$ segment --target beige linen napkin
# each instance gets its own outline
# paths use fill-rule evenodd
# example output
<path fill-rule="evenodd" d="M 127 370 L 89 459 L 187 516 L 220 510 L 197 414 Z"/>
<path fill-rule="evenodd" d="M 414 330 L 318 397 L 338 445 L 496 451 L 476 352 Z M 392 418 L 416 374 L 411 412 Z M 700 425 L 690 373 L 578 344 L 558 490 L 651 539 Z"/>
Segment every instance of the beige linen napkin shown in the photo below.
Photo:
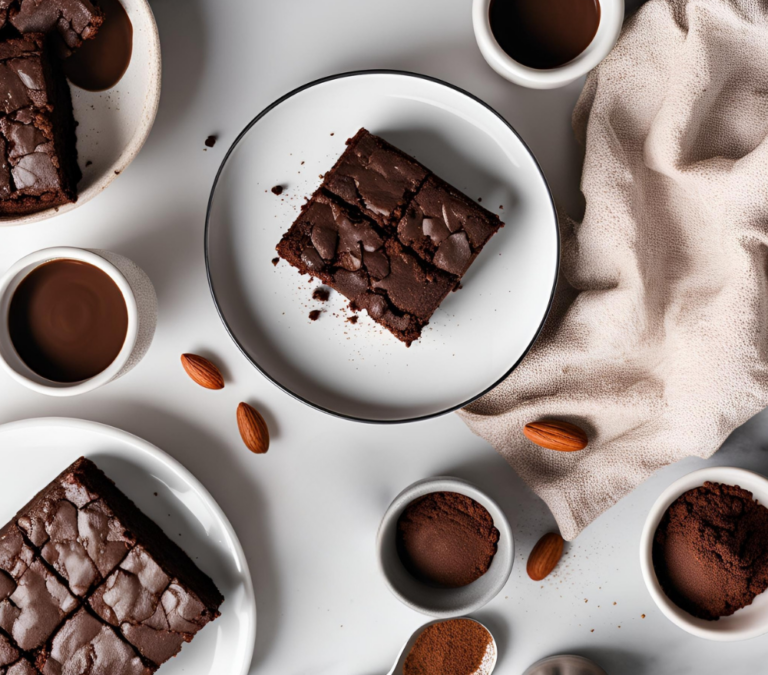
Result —
<path fill-rule="evenodd" d="M 474 432 L 490 441 L 551 509 L 566 540 L 574 538 L 585 526 L 659 468 L 687 456 L 710 457 L 734 428 L 768 405 L 768 0 L 651 0 L 628 22 L 614 51 L 589 76 L 574 113 L 574 130 L 587 149 L 581 182 L 587 208 L 581 225 L 563 218 L 561 282 L 553 311 L 539 340 L 525 360 L 502 385 L 459 414 Z M 524 423 L 547 417 L 571 420 L 589 431 L 590 445 L 580 453 L 561 453 L 540 449 L 522 437 Z"/>

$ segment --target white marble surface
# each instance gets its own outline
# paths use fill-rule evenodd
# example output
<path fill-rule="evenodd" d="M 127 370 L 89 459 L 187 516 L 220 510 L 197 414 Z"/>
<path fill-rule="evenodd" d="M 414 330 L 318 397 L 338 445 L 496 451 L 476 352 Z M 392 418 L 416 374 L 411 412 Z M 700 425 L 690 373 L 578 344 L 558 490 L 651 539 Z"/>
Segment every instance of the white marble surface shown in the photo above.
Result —
<path fill-rule="evenodd" d="M 579 150 L 571 136 L 568 117 L 581 85 L 550 92 L 526 91 L 504 82 L 485 65 L 473 41 L 469 0 L 282 0 L 153 0 L 164 52 L 164 89 L 158 119 L 147 146 L 128 170 L 103 194 L 73 213 L 21 229 L 0 229 L 0 268 L 43 246 L 68 245 L 109 249 L 133 259 L 151 276 L 159 296 L 159 318 L 155 341 L 145 360 L 127 376 L 94 393 L 70 400 L 54 400 L 28 391 L 0 376 L 0 422 L 45 415 L 82 417 L 117 426 L 148 439 L 178 458 L 208 487 L 233 522 L 248 555 L 256 588 L 260 622 L 252 672 L 279 675 L 374 675 L 386 673 L 402 643 L 426 618 L 410 611 L 389 594 L 377 570 L 374 544 L 377 525 L 388 503 L 405 485 L 425 476 L 449 473 L 468 479 L 491 494 L 505 508 L 517 538 L 518 560 L 505 590 L 476 616 L 493 630 L 501 651 L 497 673 L 519 675 L 534 661 L 549 654 L 571 652 L 594 658 L 612 675 L 764 674 L 768 637 L 739 644 L 715 644 L 692 638 L 669 623 L 655 608 L 641 581 L 637 545 L 646 512 L 661 490 L 679 476 L 704 464 L 696 459 L 663 470 L 592 525 L 571 546 L 556 575 L 538 585 L 526 578 L 523 561 L 536 538 L 554 524 L 545 507 L 485 442 L 473 436 L 455 415 L 417 425 L 383 428 L 346 423 L 314 412 L 280 392 L 243 360 L 218 319 L 208 291 L 203 261 L 204 214 L 210 184 L 225 150 L 243 126 L 269 102 L 301 83 L 330 73 L 369 67 L 405 68 L 443 78 L 483 98 L 509 119 L 537 154 L 558 200 L 569 209 L 578 209 Z M 735 433 L 711 461 L 768 472 L 768 417 L 763 413 Z M 253 456 L 240 444 L 234 410 L 241 399 L 262 409 L 274 436 L 267 456 Z M 210 355 L 225 367 L 228 385 L 221 393 L 202 390 L 188 381 L 177 360 L 184 350 Z M 221 135 L 215 149 L 204 151 L 203 140 L 212 132 Z"/>

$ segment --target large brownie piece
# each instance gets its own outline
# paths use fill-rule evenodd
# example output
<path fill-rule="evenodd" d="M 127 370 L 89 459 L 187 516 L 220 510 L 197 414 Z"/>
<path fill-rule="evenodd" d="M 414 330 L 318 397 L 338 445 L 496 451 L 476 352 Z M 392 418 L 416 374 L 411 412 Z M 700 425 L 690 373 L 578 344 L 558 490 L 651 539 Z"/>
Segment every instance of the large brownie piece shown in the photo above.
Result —
<path fill-rule="evenodd" d="M 302 273 L 308 273 L 345 295 L 357 309 L 365 309 L 371 317 L 408 345 L 419 337 L 423 328 L 444 298 L 457 285 L 454 278 L 423 261 L 402 246 L 392 234 L 380 229 L 368 218 L 320 190 L 304 206 L 299 216 L 277 247 L 279 254 Z"/>
<path fill-rule="evenodd" d="M 77 183 L 81 176 L 77 161 L 75 125 L 69 88 L 57 60 L 51 53 L 43 36 L 34 34 L 20 38 L 10 38 L 0 42 L 0 91 L 4 93 L 0 105 L 0 215 L 25 214 L 75 201 Z"/>
<path fill-rule="evenodd" d="M 57 50 L 62 56 L 66 56 L 81 45 L 83 41 L 95 37 L 104 20 L 104 13 L 95 1 L 87 0 L 0 0 L 0 19 L 7 17 L 11 24 L 22 34 L 37 33 L 49 34 L 53 33 L 59 36 Z"/>
<path fill-rule="evenodd" d="M 24 539 L 20 530 L 12 522 L 0 530 L 0 629 L 11 638 L 16 646 L 26 651 L 32 651 L 43 646 L 60 625 L 66 616 L 77 607 L 78 602 L 58 579 L 42 562 Z"/>
<path fill-rule="evenodd" d="M 361 128 L 356 135 L 347 141 L 347 148 L 332 169 L 326 174 L 322 187 L 348 204 L 355 207 L 383 227 L 396 222 L 401 216 L 406 206 L 429 174 L 428 170 L 411 157 L 382 139 Z"/>
<path fill-rule="evenodd" d="M 403 244 L 410 247 L 423 258 L 442 270 L 460 277 L 464 274 L 487 242 L 502 226 L 500 219 L 433 174 L 425 181 L 408 206 L 404 215 L 397 225 L 398 237 Z"/>
<path fill-rule="evenodd" d="M 189 642 L 202 627 L 218 617 L 223 598 L 211 579 L 87 458 L 81 458 L 65 470 L 18 512 L 13 521 L 0 530 L 0 675 L 25 675 L 29 662 L 19 658 L 35 659 L 36 666 L 45 675 L 149 675 L 168 659 L 176 655 L 184 642 Z M 20 672 L 9 671 L 13 664 Z"/>
<path fill-rule="evenodd" d="M 91 615 L 84 609 L 80 609 L 73 617 L 68 620 L 53 639 L 50 646 L 40 652 L 37 658 L 37 666 L 44 675 L 150 675 L 156 670 L 145 665 L 135 651 L 118 636 L 112 628 Z"/>

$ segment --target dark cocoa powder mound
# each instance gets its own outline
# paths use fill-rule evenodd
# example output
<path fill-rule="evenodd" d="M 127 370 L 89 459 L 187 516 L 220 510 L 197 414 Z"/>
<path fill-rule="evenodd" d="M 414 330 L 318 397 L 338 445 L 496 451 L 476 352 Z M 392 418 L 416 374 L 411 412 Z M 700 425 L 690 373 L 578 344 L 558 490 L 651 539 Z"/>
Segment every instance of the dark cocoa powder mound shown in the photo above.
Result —
<path fill-rule="evenodd" d="M 483 673 L 487 668 L 482 668 L 485 655 L 492 640 L 490 633 L 481 625 L 474 621 L 465 619 L 453 619 L 434 624 L 426 628 L 418 637 L 405 660 L 403 671 L 404 675 L 472 675 L 479 671 Z"/>
<path fill-rule="evenodd" d="M 469 497 L 454 492 L 435 492 L 415 500 L 408 505 L 398 520 L 397 535 L 398 554 L 406 569 L 417 579 L 434 586 L 454 588 L 468 585 L 486 573 L 496 552 L 500 533 L 494 526 L 492 517 L 484 507 Z"/>
<path fill-rule="evenodd" d="M 656 531 L 653 548 L 653 562 L 658 580 L 668 597 L 677 605 L 694 616 L 708 620 L 730 615 L 751 603 L 756 596 L 768 588 L 768 509 L 754 500 L 751 493 L 739 487 L 707 482 L 703 486 L 686 492 L 669 507 Z"/>

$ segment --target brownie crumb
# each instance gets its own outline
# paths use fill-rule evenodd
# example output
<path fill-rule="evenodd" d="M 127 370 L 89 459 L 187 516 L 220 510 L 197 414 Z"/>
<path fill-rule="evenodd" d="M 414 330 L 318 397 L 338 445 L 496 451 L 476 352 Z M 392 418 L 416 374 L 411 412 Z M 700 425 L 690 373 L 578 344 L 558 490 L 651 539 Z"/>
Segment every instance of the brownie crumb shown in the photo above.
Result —
<path fill-rule="evenodd" d="M 278 195 L 282 194 L 284 188 L 280 185 L 276 185 L 271 188 L 271 192 L 276 195 Z"/>
<path fill-rule="evenodd" d="M 354 315 L 347 318 L 347 321 L 352 324 L 356 324 L 358 321 L 358 316 Z"/>
<path fill-rule="evenodd" d="M 479 197 L 478 200 L 478 202 L 482 202 L 482 197 Z"/>
<path fill-rule="evenodd" d="M 315 321 L 319 319 L 321 312 L 321 310 L 312 310 L 309 314 L 309 316 L 310 320 Z"/>
<path fill-rule="evenodd" d="M 312 297 L 313 299 L 322 302 L 327 302 L 330 296 L 330 292 L 328 288 L 323 287 L 319 287 L 314 290 Z"/>
<path fill-rule="evenodd" d="M 94 163 L 90 160 L 88 160 L 85 165 L 87 167 L 91 166 Z"/>
<path fill-rule="evenodd" d="M 209 148 L 213 148 L 215 145 L 217 140 L 217 136 L 215 135 L 210 135 L 206 138 L 205 142 L 205 146 Z"/>
<path fill-rule="evenodd" d="M 277 266 L 278 262 L 279 264 L 279 259 L 280 258 L 277 257 L 273 258 L 271 262 L 272 262 L 273 266 Z"/>

